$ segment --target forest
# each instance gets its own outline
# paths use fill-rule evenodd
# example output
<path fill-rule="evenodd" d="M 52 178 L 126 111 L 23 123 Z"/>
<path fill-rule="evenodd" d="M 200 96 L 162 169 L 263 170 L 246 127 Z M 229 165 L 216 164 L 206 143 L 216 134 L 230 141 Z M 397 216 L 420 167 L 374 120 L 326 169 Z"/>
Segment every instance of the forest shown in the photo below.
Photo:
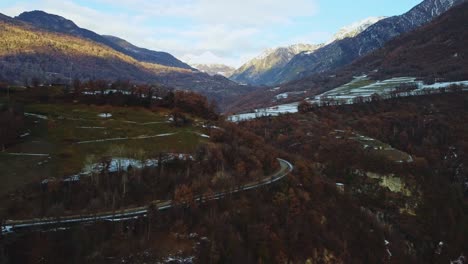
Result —
<path fill-rule="evenodd" d="M 300 113 L 261 118 L 236 124 L 226 122 L 215 112 L 215 106 L 202 97 L 186 92 L 175 92 L 153 87 L 114 83 L 103 89 L 101 84 L 75 82 L 75 89 L 64 93 L 31 89 L 28 93 L 14 92 L 16 108 L 4 108 L 5 115 L 18 116 L 17 128 L 12 127 L 9 133 L 24 126 L 20 104 L 39 99 L 50 104 L 70 103 L 104 106 L 108 109 L 142 107 L 156 113 L 167 111 L 174 117 L 170 127 L 187 129 L 202 121 L 210 126 L 208 140 L 200 142 L 189 155 L 171 159 L 169 153 L 155 150 L 150 156 L 164 166 L 148 168 L 129 167 L 111 171 L 112 160 L 104 157 L 98 161 L 101 169 L 77 183 L 56 182 L 45 185 L 34 181 L 8 194 L 11 198 L 2 214 L 3 220 L 13 216 L 55 216 L 75 212 L 98 212 L 105 209 L 116 209 L 158 200 L 191 201 L 196 194 L 207 193 L 257 179 L 276 170 L 276 158 L 281 157 L 294 164 L 294 171 L 283 181 L 255 190 L 231 195 L 219 200 L 184 203 L 168 211 L 149 210 L 148 217 L 121 222 L 100 222 L 90 225 L 74 225 L 46 232 L 26 232 L 0 239 L 0 259 L 6 262 L 34 263 L 42 258 L 49 263 L 146 263 L 150 262 L 249 263 L 446 263 L 459 257 L 465 249 L 468 226 L 468 176 L 465 167 L 468 151 L 466 126 L 468 94 L 463 91 L 361 102 L 351 105 L 333 105 L 318 107 L 302 104 Z M 5 145 L 16 144 L 17 137 Z"/>

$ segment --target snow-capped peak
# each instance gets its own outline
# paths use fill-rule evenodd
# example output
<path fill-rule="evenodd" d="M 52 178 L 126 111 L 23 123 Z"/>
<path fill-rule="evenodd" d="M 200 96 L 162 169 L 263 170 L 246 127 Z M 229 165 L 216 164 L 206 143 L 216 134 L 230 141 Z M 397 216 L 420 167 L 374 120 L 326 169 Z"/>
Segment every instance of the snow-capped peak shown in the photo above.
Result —
<path fill-rule="evenodd" d="M 342 28 L 333 36 L 331 40 L 329 40 L 327 44 L 331 43 L 335 41 L 344 39 L 345 38 L 354 37 L 367 29 L 367 28 L 383 19 L 387 18 L 385 17 L 370 17 L 351 24 Z"/>

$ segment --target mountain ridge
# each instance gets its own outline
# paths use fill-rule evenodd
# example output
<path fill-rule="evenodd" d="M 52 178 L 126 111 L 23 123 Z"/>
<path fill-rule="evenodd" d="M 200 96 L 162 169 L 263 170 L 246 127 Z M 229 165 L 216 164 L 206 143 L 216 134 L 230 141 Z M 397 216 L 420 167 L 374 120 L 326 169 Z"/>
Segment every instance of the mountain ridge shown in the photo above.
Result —
<path fill-rule="evenodd" d="M 359 21 L 358 21 L 342 28 L 325 44 L 294 44 L 286 47 L 270 48 L 264 50 L 261 54 L 247 62 L 234 72 L 230 79 L 242 83 L 261 85 L 273 85 L 277 84 L 278 75 L 283 71 L 283 69 L 294 57 L 303 53 L 308 56 L 324 46 L 339 40 L 355 36 L 363 31 L 373 24 L 383 19 L 385 17 L 370 17 Z"/>
<path fill-rule="evenodd" d="M 434 82 L 452 82 L 468 80 L 468 55 L 466 45 L 468 41 L 468 19 L 468 2 L 465 2 L 418 29 L 405 33 L 389 41 L 381 48 L 366 55 L 350 64 L 339 69 L 321 73 L 317 73 L 302 79 L 296 80 L 283 85 L 278 89 L 265 89 L 252 92 L 234 100 L 227 108 L 233 112 L 245 111 L 260 107 L 278 104 L 276 98 L 278 94 L 290 94 L 289 98 L 280 103 L 296 102 L 308 97 L 310 98 L 351 82 L 355 76 L 367 76 L 370 80 L 381 81 L 399 77 L 412 77 L 430 84 Z"/>
<path fill-rule="evenodd" d="M 333 70 L 348 64 L 356 59 L 381 47 L 388 41 L 397 36 L 415 29 L 431 21 L 451 8 L 467 0 L 426 0 L 421 3 L 402 15 L 390 17 L 379 21 L 369 27 L 353 38 L 347 38 L 334 42 L 319 49 L 315 53 L 307 54 L 302 53 L 297 55 L 286 65 L 278 76 L 274 81 L 275 85 L 303 78 L 313 74 Z"/>
<path fill-rule="evenodd" d="M 236 82 L 255 85 L 266 85 L 270 84 L 268 80 L 269 80 L 274 76 L 297 54 L 301 52 L 317 50 L 322 44 L 295 44 L 285 47 L 271 48 L 267 49 L 260 55 L 247 62 L 234 72 L 230 78 Z"/>
<path fill-rule="evenodd" d="M 4 16 L 0 21 L 0 79 L 4 82 L 21 85 L 29 85 L 35 80 L 47 83 L 71 83 L 72 79 L 88 80 L 99 79 L 110 81 L 121 80 L 127 80 L 138 83 L 156 84 L 181 90 L 189 90 L 201 93 L 206 96 L 219 102 L 232 95 L 250 91 L 251 87 L 241 86 L 222 76 L 210 76 L 204 73 L 190 69 L 172 67 L 138 60 L 107 45 L 86 38 L 37 27 L 30 23 Z"/>
<path fill-rule="evenodd" d="M 233 67 L 227 65 L 215 63 L 216 64 L 196 64 L 190 65 L 194 68 L 201 71 L 206 73 L 212 76 L 217 75 L 221 75 L 227 78 L 229 78 L 233 73 L 236 69 Z"/>
<path fill-rule="evenodd" d="M 33 24 L 35 26 L 43 29 L 65 34 L 70 34 L 79 37 L 86 38 L 91 40 L 108 46 L 116 50 L 132 57 L 140 61 L 154 63 L 166 66 L 194 70 L 190 66 L 182 62 L 170 54 L 165 52 L 153 51 L 135 46 L 127 41 L 117 37 L 101 35 L 90 30 L 79 27 L 73 21 L 57 15 L 47 13 L 43 11 L 35 10 L 36 11 L 24 12 L 13 19 Z M 132 49 L 125 48 L 130 45 Z"/>

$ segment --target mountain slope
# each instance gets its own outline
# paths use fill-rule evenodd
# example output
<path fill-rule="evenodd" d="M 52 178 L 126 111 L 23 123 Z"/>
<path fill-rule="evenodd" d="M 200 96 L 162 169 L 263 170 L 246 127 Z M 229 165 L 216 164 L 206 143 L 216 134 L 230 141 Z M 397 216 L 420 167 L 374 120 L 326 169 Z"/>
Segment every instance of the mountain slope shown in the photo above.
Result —
<path fill-rule="evenodd" d="M 63 17 L 51 14 L 41 11 L 32 11 L 30 12 L 25 12 L 14 18 L 15 19 L 32 24 L 37 27 L 47 30 L 59 33 L 67 34 L 81 38 L 85 38 L 110 47 L 131 57 L 137 60 L 145 62 L 154 63 L 166 66 L 188 69 L 192 69 L 191 67 L 177 59 L 168 53 L 153 51 L 137 47 L 120 38 L 109 36 L 102 36 L 92 31 L 78 27 L 74 22 Z"/>
<path fill-rule="evenodd" d="M 123 39 L 113 36 L 109 36 L 105 35 L 103 37 L 110 41 L 115 45 L 116 45 L 125 51 L 124 53 L 140 61 L 150 62 L 151 63 L 155 63 L 167 66 L 188 69 L 194 69 L 188 65 L 177 59 L 169 53 L 156 51 L 138 47 L 134 45 Z"/>
<path fill-rule="evenodd" d="M 335 41 L 341 40 L 347 38 L 351 38 L 356 36 L 367 29 L 367 28 L 385 18 L 387 17 L 370 17 L 365 19 L 344 27 L 339 30 L 332 38 L 327 44 L 329 44 Z"/>
<path fill-rule="evenodd" d="M 403 76 L 411 76 L 429 79 L 442 79 L 446 81 L 451 81 L 468 80 L 468 30 L 468 3 L 464 3 L 448 12 L 428 25 L 390 41 L 385 47 L 374 52 L 350 65 L 348 68 L 356 73 L 362 73 L 371 72 L 370 76 L 379 79 Z"/>
<path fill-rule="evenodd" d="M 280 89 L 259 90 L 242 96 L 234 101 L 227 108 L 235 112 L 252 109 L 261 106 L 267 106 L 277 104 L 275 98 L 279 94 L 302 92 L 298 97 L 289 96 L 288 100 L 297 101 L 323 93 L 351 82 L 354 76 L 367 75 L 370 83 L 376 80 L 386 80 L 396 77 L 414 77 L 431 83 L 435 80 L 442 82 L 448 82 L 468 80 L 468 30 L 468 19 L 468 3 L 463 3 L 437 18 L 428 24 L 413 31 L 404 34 L 386 43 L 384 47 L 369 54 L 338 70 L 313 75 L 282 85 Z M 352 85 L 359 90 L 360 86 Z"/>
<path fill-rule="evenodd" d="M 236 69 L 232 67 L 226 65 L 220 64 L 193 64 L 192 66 L 197 69 L 208 74 L 212 76 L 217 75 L 221 75 L 225 77 L 230 77 Z"/>
<path fill-rule="evenodd" d="M 464 0 L 426 0 L 405 14 L 381 20 L 368 28 L 365 31 L 353 38 L 346 38 L 342 40 L 336 41 L 310 54 L 301 53 L 295 56 L 284 68 L 275 81 L 277 83 L 283 83 L 305 77 L 315 73 L 323 72 L 336 69 L 350 63 L 360 57 L 383 46 L 388 41 L 401 34 L 415 29 L 429 22 L 449 9 L 454 6 L 464 2 Z"/>
<path fill-rule="evenodd" d="M 268 49 L 261 55 L 248 62 L 235 71 L 231 77 L 231 79 L 237 82 L 255 85 L 268 85 L 273 83 L 271 81 L 281 70 L 295 55 L 305 51 L 313 51 L 322 46 L 320 45 L 297 44 L 287 47 L 282 47 L 274 49 Z"/>
<path fill-rule="evenodd" d="M 151 63 L 138 61 L 132 57 L 117 51 L 106 45 L 68 34 L 61 34 L 35 27 L 31 24 L 11 19 L 0 19 L 0 79 L 11 83 L 28 84 L 34 79 L 52 82 L 68 82 L 75 78 L 84 80 L 95 79 L 102 79 L 112 81 L 121 79 L 142 83 L 156 83 L 173 88 L 196 91 L 221 102 L 225 97 L 248 91 L 251 87 L 243 87 L 221 76 L 212 77 L 207 74 L 192 70 L 172 67 Z"/>

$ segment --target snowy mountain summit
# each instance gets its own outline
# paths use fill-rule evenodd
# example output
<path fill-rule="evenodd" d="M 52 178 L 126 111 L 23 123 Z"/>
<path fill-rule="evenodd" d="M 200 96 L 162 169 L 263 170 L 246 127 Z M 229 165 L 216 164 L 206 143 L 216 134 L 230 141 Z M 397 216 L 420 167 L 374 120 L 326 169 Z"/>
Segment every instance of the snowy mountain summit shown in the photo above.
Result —
<path fill-rule="evenodd" d="M 354 37 L 361 33 L 374 24 L 385 18 L 387 18 L 383 16 L 379 17 L 370 17 L 341 28 L 332 38 L 327 44 L 331 43 L 338 40 L 342 40 L 342 39 Z"/>

